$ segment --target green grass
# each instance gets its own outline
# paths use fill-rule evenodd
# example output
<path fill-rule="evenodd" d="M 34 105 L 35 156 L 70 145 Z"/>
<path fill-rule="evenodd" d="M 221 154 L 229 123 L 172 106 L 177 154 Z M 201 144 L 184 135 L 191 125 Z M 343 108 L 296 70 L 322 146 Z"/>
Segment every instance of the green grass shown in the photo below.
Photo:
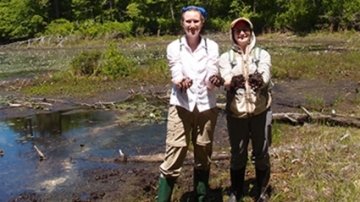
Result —
<path fill-rule="evenodd" d="M 91 77 L 74 77 L 67 72 L 58 72 L 45 79 L 42 77 L 34 81 L 33 85 L 22 89 L 22 92 L 29 95 L 43 96 L 48 95 L 46 96 L 77 97 L 85 97 L 90 96 L 98 92 L 114 90 L 116 85 L 119 85 L 120 81 L 115 84 L 113 80 L 106 80 L 101 78 Z"/>
<path fill-rule="evenodd" d="M 281 136 L 281 141 L 274 141 L 272 148 L 272 167 L 273 172 L 272 183 L 275 187 L 275 192 L 271 201 L 357 201 L 360 193 L 359 179 L 360 175 L 360 163 L 359 161 L 360 155 L 359 151 L 360 147 L 360 129 L 351 128 L 329 127 L 322 125 L 306 125 L 302 127 L 295 127 L 279 124 L 275 124 L 278 132 Z"/>
<path fill-rule="evenodd" d="M 360 45 L 359 34 L 355 32 L 345 32 L 341 33 L 316 33 L 301 37 L 291 35 L 277 34 L 270 34 L 258 36 L 258 45 L 267 49 L 272 57 L 272 73 L 274 79 L 319 79 L 327 81 L 346 80 L 357 81 L 360 76 L 360 71 L 358 71 L 358 59 L 360 56 Z M 84 41 L 78 40 L 78 43 L 71 44 L 69 39 L 67 46 L 61 49 L 48 47 L 44 48 L 38 47 L 31 49 L 22 48 L 9 50 L 0 55 L 0 78 L 11 78 L 20 74 L 25 75 L 41 75 L 42 72 L 70 71 L 69 64 L 73 57 L 77 55 L 80 51 L 96 48 L 101 51 L 106 47 L 104 41 L 95 40 L 93 41 Z M 169 82 L 170 75 L 166 62 L 166 45 L 172 40 L 178 38 L 178 36 L 166 36 L 162 37 L 154 37 L 128 38 L 111 42 L 117 44 L 121 52 L 135 62 L 137 71 L 126 79 L 130 81 L 149 82 L 162 85 L 165 81 Z M 65 83 L 74 83 L 79 82 L 77 77 L 72 81 L 67 78 L 54 80 L 51 78 L 56 77 L 56 73 L 51 77 L 46 77 L 41 79 L 50 79 L 48 82 L 36 83 L 41 86 L 32 85 L 24 88 L 24 92 L 32 93 L 47 92 L 45 89 L 52 89 L 52 94 L 62 93 Z M 93 81 L 90 79 L 87 85 L 85 79 L 81 81 L 82 85 L 72 85 L 72 88 L 68 87 L 66 91 L 73 95 L 89 88 L 91 92 L 102 91 L 102 85 L 92 85 Z M 219 44 L 222 52 L 228 49 L 230 45 L 227 35 L 223 34 L 209 36 L 216 40 Z M 45 90 L 39 90 L 40 87 Z"/>

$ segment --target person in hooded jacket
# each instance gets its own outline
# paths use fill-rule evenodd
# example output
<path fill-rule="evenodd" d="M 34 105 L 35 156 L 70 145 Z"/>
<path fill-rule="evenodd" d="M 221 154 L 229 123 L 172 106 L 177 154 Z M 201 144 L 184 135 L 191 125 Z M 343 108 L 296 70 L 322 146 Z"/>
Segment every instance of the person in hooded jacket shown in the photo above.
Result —
<path fill-rule="evenodd" d="M 203 7 L 195 6 L 187 6 L 182 9 L 181 24 L 185 34 L 180 38 L 173 41 L 167 46 L 167 57 L 171 73 L 173 83 L 170 97 L 170 105 L 168 115 L 165 158 L 160 167 L 160 174 L 158 190 L 157 201 L 166 202 L 170 201 L 174 185 L 181 172 L 184 161 L 191 141 L 193 146 L 194 158 L 194 168 L 193 172 L 194 184 L 194 189 L 197 196 L 197 201 L 205 201 L 206 193 L 207 195 L 212 149 L 213 135 L 218 113 L 216 106 L 216 102 L 215 87 L 222 85 L 222 79 L 218 76 L 217 60 L 219 55 L 218 44 L 212 40 L 201 35 L 202 29 L 207 15 L 206 11 Z"/>
<path fill-rule="evenodd" d="M 233 45 L 231 49 L 220 56 L 218 65 L 221 77 L 225 80 L 224 85 L 227 101 L 226 107 L 227 117 L 227 125 L 231 149 L 230 172 L 231 184 L 230 201 L 238 201 L 242 199 L 244 194 L 244 184 L 245 172 L 248 159 L 248 145 L 250 141 L 252 145 L 252 160 L 255 165 L 256 173 L 257 201 L 265 201 L 269 198 L 270 160 L 268 150 L 270 144 L 271 132 L 271 121 L 272 115 L 270 107 L 271 103 L 271 55 L 265 50 L 256 46 L 256 38 L 253 29 L 253 25 L 249 19 L 245 18 L 238 18 L 231 23 L 231 38 Z"/>

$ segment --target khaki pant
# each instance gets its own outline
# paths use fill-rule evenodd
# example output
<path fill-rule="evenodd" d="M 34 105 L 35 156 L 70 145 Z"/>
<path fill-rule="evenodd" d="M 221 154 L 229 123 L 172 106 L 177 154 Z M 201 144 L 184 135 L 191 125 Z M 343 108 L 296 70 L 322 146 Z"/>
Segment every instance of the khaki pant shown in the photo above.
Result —
<path fill-rule="evenodd" d="M 195 169 L 206 170 L 210 168 L 212 148 L 213 136 L 218 114 L 218 108 L 213 108 L 203 112 L 199 112 L 196 108 L 192 113 L 183 108 L 178 106 L 170 106 L 168 114 L 167 132 L 166 141 L 166 150 L 164 162 L 160 166 L 160 171 L 163 176 L 168 177 L 178 177 L 180 174 L 184 160 L 186 156 L 190 141 L 191 141 L 194 148 L 194 153 Z"/>

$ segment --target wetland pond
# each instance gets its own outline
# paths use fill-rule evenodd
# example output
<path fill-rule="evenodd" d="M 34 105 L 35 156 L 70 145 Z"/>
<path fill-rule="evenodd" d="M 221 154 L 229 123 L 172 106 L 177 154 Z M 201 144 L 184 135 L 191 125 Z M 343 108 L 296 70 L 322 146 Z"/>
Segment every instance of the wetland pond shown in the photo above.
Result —
<path fill-rule="evenodd" d="M 143 126 L 132 124 L 125 127 L 116 123 L 117 116 L 113 111 L 93 110 L 71 110 L 38 114 L 23 118 L 13 118 L 0 121 L 0 148 L 1 152 L 0 161 L 0 199 L 6 201 L 22 193 L 28 192 L 46 195 L 58 189 L 63 193 L 72 193 L 65 190 L 75 190 L 77 186 L 82 186 L 85 171 L 93 169 L 128 169 L 132 166 L 139 166 L 139 164 L 108 162 L 104 163 L 103 159 L 117 158 L 120 150 L 128 155 L 148 154 L 162 152 L 164 148 L 165 130 L 165 124 L 150 124 Z M 35 146 L 44 154 L 45 159 L 41 160 Z"/>

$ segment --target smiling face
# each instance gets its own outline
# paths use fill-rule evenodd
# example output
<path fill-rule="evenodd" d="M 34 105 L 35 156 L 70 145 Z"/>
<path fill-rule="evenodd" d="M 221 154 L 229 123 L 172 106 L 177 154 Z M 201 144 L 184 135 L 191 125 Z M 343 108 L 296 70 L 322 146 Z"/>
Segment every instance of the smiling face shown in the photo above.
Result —
<path fill-rule="evenodd" d="M 200 35 L 201 31 L 203 27 L 204 19 L 200 13 L 201 12 L 199 12 L 195 10 L 191 10 L 184 12 L 182 15 L 182 19 L 181 23 L 185 33 L 186 37 L 191 38 L 198 38 Z"/>
<path fill-rule="evenodd" d="M 232 29 L 232 33 L 234 42 L 238 44 L 239 46 L 243 48 L 247 46 L 250 42 L 251 36 L 252 31 L 249 24 L 247 22 L 243 21 L 238 21 L 240 22 L 236 23 Z"/>

